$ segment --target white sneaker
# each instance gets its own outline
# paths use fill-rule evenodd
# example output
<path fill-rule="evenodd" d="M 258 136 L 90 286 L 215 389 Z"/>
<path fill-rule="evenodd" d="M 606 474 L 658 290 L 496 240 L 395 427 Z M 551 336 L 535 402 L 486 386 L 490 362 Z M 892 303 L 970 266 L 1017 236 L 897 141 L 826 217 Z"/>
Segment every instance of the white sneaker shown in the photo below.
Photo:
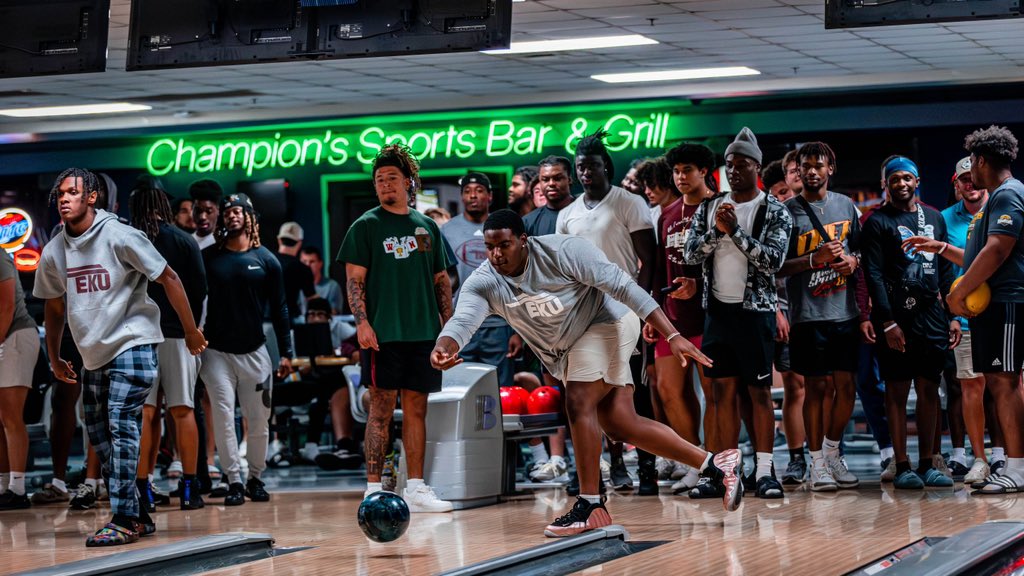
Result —
<path fill-rule="evenodd" d="M 849 471 L 844 459 L 838 454 L 830 455 L 825 457 L 825 463 L 829 474 L 839 488 L 854 488 L 858 486 L 859 482 L 858 478 Z"/>
<path fill-rule="evenodd" d="M 691 469 L 689 466 L 678 462 L 674 462 L 674 467 L 670 475 L 670 480 L 680 480 L 686 476 Z"/>
<path fill-rule="evenodd" d="M 658 480 L 669 480 L 675 467 L 674 461 L 658 456 L 656 459 L 655 467 L 658 474 Z"/>
<path fill-rule="evenodd" d="M 688 470 L 684 476 L 676 482 L 671 487 L 673 494 L 681 494 L 685 492 L 688 492 L 696 486 L 700 479 L 700 474 L 696 468 L 688 467 Z"/>
<path fill-rule="evenodd" d="M 600 462 L 601 477 L 603 481 L 608 482 L 610 479 L 611 465 L 608 461 L 601 457 Z"/>
<path fill-rule="evenodd" d="M 410 512 L 419 513 L 449 512 L 453 510 L 453 506 L 451 502 L 440 500 L 436 495 L 431 487 L 425 484 L 420 484 L 412 490 L 405 488 L 402 495 L 409 508 Z"/>
<path fill-rule="evenodd" d="M 246 458 L 247 454 L 247 444 L 246 440 L 242 440 L 238 445 L 238 454 L 239 458 Z M 272 449 L 268 450 L 268 454 L 272 454 L 280 450 L 279 446 L 277 450 Z M 275 439 L 274 442 L 280 443 Z"/>
<path fill-rule="evenodd" d="M 836 481 L 829 472 L 829 466 L 825 460 L 813 462 L 810 470 L 811 490 L 818 492 L 831 492 L 838 490 L 838 485 Z"/>
<path fill-rule="evenodd" d="M 169 466 L 167 470 L 167 478 L 174 479 L 180 478 L 183 473 L 183 468 L 182 464 L 180 460 L 174 460 Z"/>
<path fill-rule="evenodd" d="M 982 458 L 976 458 L 964 480 L 964 484 L 967 485 L 984 480 L 990 473 L 990 468 L 987 462 Z"/>
<path fill-rule="evenodd" d="M 535 467 L 530 473 L 530 477 L 533 481 L 540 482 L 550 482 L 567 473 L 567 464 L 562 456 L 551 456 L 547 462 Z"/>
<path fill-rule="evenodd" d="M 887 458 L 887 463 L 880 476 L 880 482 L 894 482 L 895 477 L 896 473 L 896 468 L 895 464 L 894 457 Z"/>
<path fill-rule="evenodd" d="M 301 448 L 299 452 L 302 458 L 309 461 L 315 461 L 320 452 L 318 447 L 309 446 Z"/>
<path fill-rule="evenodd" d="M 952 478 L 952 473 L 949 468 L 944 458 L 941 454 L 933 454 L 932 460 L 933 468 L 937 470 L 949 478 Z"/>

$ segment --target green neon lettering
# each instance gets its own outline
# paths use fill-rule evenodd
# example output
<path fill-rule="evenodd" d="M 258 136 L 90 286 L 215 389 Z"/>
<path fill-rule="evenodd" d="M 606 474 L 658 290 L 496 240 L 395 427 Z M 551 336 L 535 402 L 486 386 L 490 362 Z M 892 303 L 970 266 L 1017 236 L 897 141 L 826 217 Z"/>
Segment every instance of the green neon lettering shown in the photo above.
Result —
<path fill-rule="evenodd" d="M 409 137 L 408 142 L 408 146 L 413 154 L 419 160 L 421 160 L 429 155 L 432 155 L 431 139 L 431 135 L 424 132 L 416 132 Z M 422 142 L 422 150 L 417 149 L 421 140 Z"/>
<path fill-rule="evenodd" d="M 604 124 L 603 129 L 610 134 L 621 136 L 623 140 L 619 144 L 612 141 L 606 141 L 606 145 L 609 151 L 620 151 L 630 146 L 634 142 L 632 130 L 621 130 L 616 132 L 612 129 L 617 123 L 622 122 L 631 127 L 634 125 L 633 119 L 629 116 L 625 114 L 617 114 L 613 116 Z"/>
<path fill-rule="evenodd" d="M 273 160 L 273 149 L 270 143 L 265 141 L 257 141 L 252 145 L 250 158 L 247 164 L 247 175 L 251 176 L 255 170 L 259 170 L 264 168 Z M 257 158 L 260 151 L 264 152 L 262 160 Z"/>
<path fill-rule="evenodd" d="M 362 150 L 358 151 L 356 155 L 359 162 L 365 165 L 369 165 L 373 162 L 373 158 L 383 149 L 383 143 L 385 140 L 385 133 L 380 127 L 368 127 L 360 134 L 359 139 L 360 146 L 366 149 L 368 153 L 364 154 Z M 376 136 L 376 139 L 370 139 L 371 136 Z"/>
<path fill-rule="evenodd" d="M 458 158 L 463 159 L 470 157 L 476 153 L 476 145 L 473 140 L 478 137 L 474 130 L 462 130 L 457 137 L 457 141 L 460 147 L 455 153 Z"/>
<path fill-rule="evenodd" d="M 544 149 L 546 145 L 545 140 L 546 136 L 553 130 L 553 127 L 549 125 L 542 126 L 538 135 L 537 144 L 536 148 L 535 153 L 540 153 Z"/>
<path fill-rule="evenodd" d="M 458 133 L 455 128 L 454 124 L 450 124 L 446 133 L 446 143 L 445 154 L 444 154 L 446 158 L 451 158 L 453 150 L 452 149 L 457 137 Z"/>
<path fill-rule="evenodd" d="M 507 155 L 513 148 L 514 144 L 512 136 L 516 126 L 513 122 L 505 120 L 496 120 L 491 122 L 489 127 L 485 152 L 489 156 L 493 157 Z M 500 150 L 495 150 L 495 144 L 500 142 L 505 142 L 504 148 Z M 502 133 L 498 133 L 498 128 L 503 128 Z"/>
<path fill-rule="evenodd" d="M 309 150 L 316 146 L 316 152 L 313 158 L 314 165 L 319 165 L 320 163 L 323 152 L 323 144 L 318 138 L 316 139 L 310 138 L 303 141 L 301 149 L 300 158 L 299 162 L 301 166 L 305 166 L 309 155 Z"/>
<path fill-rule="evenodd" d="M 249 144 L 245 142 L 238 142 L 234 143 L 228 142 L 220 145 L 217 149 L 216 166 L 218 170 L 225 168 L 223 161 L 226 151 L 230 151 L 230 155 L 228 161 L 227 169 L 234 169 L 236 161 L 236 157 L 241 149 L 244 153 L 241 160 L 245 161 L 249 154 Z"/>
<path fill-rule="evenodd" d="M 150 173 L 156 176 L 162 176 L 167 174 L 174 170 L 175 164 L 174 160 L 169 160 L 165 167 L 157 168 L 154 162 L 158 150 L 163 147 L 170 147 L 171 153 L 177 149 L 176 143 L 172 140 L 164 138 L 159 140 L 152 145 L 147 156 L 147 168 Z"/>
<path fill-rule="evenodd" d="M 188 167 L 188 172 L 195 172 L 195 167 L 196 151 L 194 147 L 185 145 L 183 139 L 179 139 L 178 143 L 175 166 L 175 171 L 181 171 L 182 159 L 187 152 L 191 155 L 189 160 Z"/>
<path fill-rule="evenodd" d="M 349 141 L 343 137 L 339 137 L 332 140 L 329 145 L 330 151 L 327 157 L 328 163 L 333 166 L 341 166 L 347 162 L 349 155 L 347 149 L 349 146 Z"/>
<path fill-rule="evenodd" d="M 513 153 L 520 155 L 528 155 L 535 151 L 538 141 L 538 130 L 532 126 L 524 126 L 516 132 L 517 139 L 513 147 Z"/>
<path fill-rule="evenodd" d="M 202 173 L 206 172 L 210 172 L 216 169 L 217 157 L 217 147 L 211 144 L 205 144 L 200 147 L 198 151 L 195 166 L 195 171 Z"/>

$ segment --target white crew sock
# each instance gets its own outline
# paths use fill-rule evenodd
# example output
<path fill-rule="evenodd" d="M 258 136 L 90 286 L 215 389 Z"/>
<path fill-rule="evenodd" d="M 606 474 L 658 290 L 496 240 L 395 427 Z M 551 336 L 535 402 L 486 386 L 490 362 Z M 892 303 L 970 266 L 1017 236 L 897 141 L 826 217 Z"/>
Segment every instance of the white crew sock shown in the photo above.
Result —
<path fill-rule="evenodd" d="M 953 448 L 953 452 L 950 461 L 953 462 L 957 462 L 966 467 L 966 452 L 965 448 Z"/>
<path fill-rule="evenodd" d="M 308 452 L 313 451 L 318 451 L 319 447 L 318 443 L 312 442 L 306 442 L 304 447 L 303 450 Z"/>
<path fill-rule="evenodd" d="M 993 447 L 992 450 L 991 457 L 989 461 L 990 465 L 996 463 L 994 462 L 1005 461 L 1006 457 L 1004 447 Z"/>
<path fill-rule="evenodd" d="M 772 472 L 772 453 L 766 453 L 756 452 L 756 466 L 755 479 L 759 479 L 766 476 L 771 476 Z"/>
<path fill-rule="evenodd" d="M 84 482 L 85 484 L 90 486 L 93 490 L 94 492 L 97 490 L 99 481 L 97 480 L 99 479 L 90 478 L 86 478 Z"/>
<path fill-rule="evenodd" d="M 825 456 L 834 456 L 838 454 L 840 441 L 838 440 L 832 440 L 826 437 L 825 437 L 822 444 L 822 450 Z"/>
<path fill-rule="evenodd" d="M 535 445 L 531 445 L 530 448 L 534 462 L 540 464 L 545 463 L 549 460 L 549 456 L 544 443 L 541 442 Z"/>
<path fill-rule="evenodd" d="M 709 451 L 705 456 L 705 457 L 703 462 L 699 468 L 699 472 L 703 473 L 708 467 L 712 460 L 712 455 Z"/>
<path fill-rule="evenodd" d="M 406 488 L 410 493 L 420 486 L 424 485 L 424 480 L 420 478 L 408 478 L 406 484 Z"/>
<path fill-rule="evenodd" d="M 887 459 L 894 458 L 894 450 L 891 446 L 889 447 L 880 449 L 880 457 L 883 462 Z"/>
<path fill-rule="evenodd" d="M 587 501 L 591 504 L 599 504 L 601 500 L 600 495 L 586 495 L 582 494 L 579 496 Z"/>
<path fill-rule="evenodd" d="M 1006 466 L 1005 470 L 1011 470 L 1019 474 L 1024 474 L 1024 458 L 1011 458 L 1006 459 Z"/>
<path fill-rule="evenodd" d="M 67 493 L 68 491 L 65 481 L 61 479 L 54 477 L 51 481 L 51 485 L 55 488 L 62 492 Z"/>
<path fill-rule="evenodd" d="M 25 472 L 19 472 L 11 471 L 8 489 L 15 494 L 21 496 L 25 494 Z"/>
<path fill-rule="evenodd" d="M 383 491 L 382 482 L 367 482 L 367 487 L 366 491 L 371 494 L 376 492 Z"/>
<path fill-rule="evenodd" d="M 147 475 L 147 481 L 149 484 L 153 484 L 154 478 L 154 474 L 151 473 Z"/>
<path fill-rule="evenodd" d="M 0 473 L 0 494 L 2 494 L 8 489 L 10 482 L 10 472 L 6 473 Z"/>

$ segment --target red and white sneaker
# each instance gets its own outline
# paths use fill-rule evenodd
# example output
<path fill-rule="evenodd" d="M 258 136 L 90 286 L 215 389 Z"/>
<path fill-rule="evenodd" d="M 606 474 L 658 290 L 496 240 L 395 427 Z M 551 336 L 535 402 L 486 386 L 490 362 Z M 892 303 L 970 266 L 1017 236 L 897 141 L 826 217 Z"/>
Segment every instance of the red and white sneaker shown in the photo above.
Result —
<path fill-rule="evenodd" d="M 723 484 L 725 488 L 723 499 L 724 506 L 727 511 L 735 511 L 740 505 L 743 493 L 743 486 L 738 472 L 742 461 L 742 453 L 737 449 L 729 449 L 714 454 L 708 470 L 704 471 L 706 476 L 718 476 L 710 468 L 715 469 L 721 473 L 721 478 L 714 478 Z"/>
<path fill-rule="evenodd" d="M 546 527 L 544 532 L 545 536 L 555 538 L 573 536 L 588 531 L 611 525 L 611 517 L 603 503 L 593 504 L 581 497 L 577 497 L 576 503 L 568 513 L 556 519 Z"/>

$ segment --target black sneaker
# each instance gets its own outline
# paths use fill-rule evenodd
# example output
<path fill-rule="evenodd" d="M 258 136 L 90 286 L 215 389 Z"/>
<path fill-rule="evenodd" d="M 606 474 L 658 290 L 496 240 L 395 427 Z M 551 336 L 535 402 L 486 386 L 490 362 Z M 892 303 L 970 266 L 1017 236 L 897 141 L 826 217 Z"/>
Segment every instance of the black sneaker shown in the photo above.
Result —
<path fill-rule="evenodd" d="M 807 474 L 807 466 L 805 458 L 792 458 L 789 463 L 786 470 L 782 476 L 782 484 L 787 485 L 798 485 L 803 483 Z"/>
<path fill-rule="evenodd" d="M 166 506 L 170 505 L 170 496 L 167 494 L 159 490 L 159 488 L 152 483 L 149 483 L 149 488 L 152 495 L 153 502 L 158 506 Z"/>
<path fill-rule="evenodd" d="M 77 510 L 86 510 L 95 508 L 97 504 L 95 489 L 90 485 L 83 482 L 78 487 L 75 494 L 71 499 L 69 503 L 70 509 Z"/>
<path fill-rule="evenodd" d="M 622 458 L 618 458 L 612 460 L 609 478 L 609 483 L 614 490 L 633 490 L 633 481 L 628 472 Z"/>
<path fill-rule="evenodd" d="M 0 511 L 7 510 L 11 510 L 26 509 L 31 507 L 31 503 L 27 494 L 23 494 L 19 495 L 8 489 L 0 497 Z"/>
<path fill-rule="evenodd" d="M 271 499 L 269 493 L 265 490 L 263 482 L 259 478 L 253 477 L 248 479 L 245 488 L 245 494 L 252 502 L 267 502 Z"/>
<path fill-rule="evenodd" d="M 703 475 L 698 481 L 697 485 L 689 491 L 688 496 L 692 499 L 699 499 L 722 498 L 725 492 L 725 488 L 723 484 Z"/>
<path fill-rule="evenodd" d="M 659 494 L 658 475 L 657 471 L 651 462 L 649 465 L 641 466 L 637 471 L 639 482 L 637 493 L 640 496 L 656 496 Z"/>
<path fill-rule="evenodd" d="M 193 510 L 203 508 L 205 504 L 200 494 L 199 488 L 197 480 L 185 480 L 183 479 L 178 481 L 178 487 L 176 491 L 180 500 L 180 510 Z"/>
<path fill-rule="evenodd" d="M 239 482 L 231 483 L 224 501 L 224 506 L 236 506 L 243 505 L 245 501 L 245 487 Z"/>
<path fill-rule="evenodd" d="M 148 483 L 143 484 L 137 484 L 139 495 L 139 504 L 142 509 L 149 513 L 156 513 L 156 504 L 152 490 L 152 485 Z"/>
<path fill-rule="evenodd" d="M 754 476 L 754 472 L 747 475 L 741 476 L 741 480 L 745 491 L 753 491 L 757 489 L 757 481 Z"/>
<path fill-rule="evenodd" d="M 970 469 L 966 466 L 957 461 L 950 461 L 948 465 L 953 481 L 962 482 Z"/>
<path fill-rule="evenodd" d="M 578 475 L 575 471 L 570 474 L 570 482 L 565 487 L 567 494 L 571 496 L 578 496 L 580 493 L 580 485 Z M 607 489 L 604 482 L 599 482 L 599 494 L 606 495 Z"/>
<path fill-rule="evenodd" d="M 756 481 L 756 493 L 757 497 L 767 499 L 776 499 L 783 498 L 784 494 L 782 485 L 773 475 L 766 475 Z"/>
<path fill-rule="evenodd" d="M 338 441 L 335 452 L 327 452 L 318 454 L 314 460 L 317 466 L 326 471 L 349 470 L 355 470 L 360 468 L 365 460 L 359 452 L 355 442 L 346 438 Z"/>
<path fill-rule="evenodd" d="M 545 536 L 554 538 L 572 536 L 591 530 L 607 526 L 612 523 L 610 516 L 603 503 L 591 503 L 582 497 L 578 497 L 576 502 L 571 510 L 563 516 L 559 517 L 546 527 L 544 531 Z"/>

